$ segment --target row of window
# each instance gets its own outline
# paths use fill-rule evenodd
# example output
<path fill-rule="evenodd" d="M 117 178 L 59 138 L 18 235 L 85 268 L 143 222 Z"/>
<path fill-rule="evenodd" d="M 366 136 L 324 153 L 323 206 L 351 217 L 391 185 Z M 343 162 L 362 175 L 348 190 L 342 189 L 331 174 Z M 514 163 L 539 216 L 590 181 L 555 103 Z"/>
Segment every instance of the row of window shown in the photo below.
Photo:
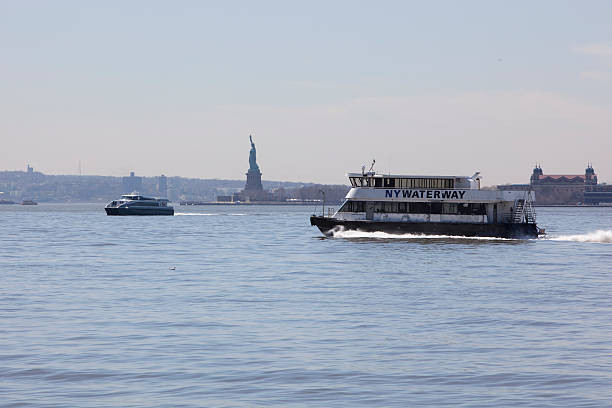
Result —
<path fill-rule="evenodd" d="M 450 203 L 406 202 L 376 202 L 354 201 L 348 201 L 338 210 L 341 212 L 364 212 L 370 210 L 376 213 L 400 213 L 423 214 L 443 214 L 466 215 L 486 215 L 486 207 L 484 203 Z M 366 208 L 369 204 L 370 208 Z"/>
<path fill-rule="evenodd" d="M 162 206 L 164 205 L 160 202 L 148 202 L 144 201 L 146 202 L 131 202 L 127 203 L 127 206 L 130 207 L 151 206 L 154 207 Z"/>
<path fill-rule="evenodd" d="M 454 179 L 428 178 L 402 178 L 380 177 L 350 177 L 350 182 L 353 187 L 367 187 L 390 188 L 416 188 L 439 189 L 454 189 Z"/>

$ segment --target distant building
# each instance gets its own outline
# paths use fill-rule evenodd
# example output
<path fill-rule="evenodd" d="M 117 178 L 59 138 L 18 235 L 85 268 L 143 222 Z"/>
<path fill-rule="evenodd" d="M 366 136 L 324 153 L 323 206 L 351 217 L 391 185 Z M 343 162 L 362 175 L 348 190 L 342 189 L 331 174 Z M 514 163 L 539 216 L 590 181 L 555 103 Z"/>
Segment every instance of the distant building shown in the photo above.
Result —
<path fill-rule="evenodd" d="M 569 174 L 558 175 L 544 174 L 539 165 L 534 168 L 530 181 L 531 187 L 536 192 L 536 203 L 540 205 L 569 204 L 578 204 L 584 202 L 584 196 L 585 186 L 597 184 L 597 177 L 594 172 L 593 168 L 589 165 L 584 174 Z"/>
<path fill-rule="evenodd" d="M 589 164 L 586 169 L 584 174 L 565 174 L 559 175 L 545 174 L 540 166 L 536 165 L 530 178 L 530 184 L 525 184 L 503 185 L 497 187 L 503 190 L 533 190 L 535 193 L 536 205 L 572 205 L 585 204 L 598 205 L 601 203 L 612 203 L 612 185 L 598 185 L 598 179 L 593 167 Z"/>
<path fill-rule="evenodd" d="M 168 196 L 167 178 L 166 176 L 162 174 L 158 179 L 157 187 L 157 191 L 160 197 L 165 198 L 169 197 Z"/>
<path fill-rule="evenodd" d="M 132 192 L 140 192 L 142 189 L 143 178 L 135 176 L 135 174 L 132 170 L 129 177 L 122 177 L 122 194 L 128 194 Z"/>

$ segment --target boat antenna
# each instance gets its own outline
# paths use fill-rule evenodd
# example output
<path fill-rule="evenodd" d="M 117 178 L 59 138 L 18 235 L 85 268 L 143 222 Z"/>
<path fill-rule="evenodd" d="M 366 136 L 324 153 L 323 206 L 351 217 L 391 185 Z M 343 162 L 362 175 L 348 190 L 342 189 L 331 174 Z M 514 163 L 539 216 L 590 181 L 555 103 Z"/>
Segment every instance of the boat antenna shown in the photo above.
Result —
<path fill-rule="evenodd" d="M 362 168 L 362 175 L 365 175 L 365 171 L 366 165 L 362 165 L 361 170 Z"/>
<path fill-rule="evenodd" d="M 321 188 L 319 191 L 322 195 L 323 196 L 322 205 L 322 214 L 324 218 L 325 216 L 325 190 L 324 192 Z"/>
<path fill-rule="evenodd" d="M 372 172 L 374 168 L 375 163 L 375 159 L 373 159 L 369 172 Z"/>

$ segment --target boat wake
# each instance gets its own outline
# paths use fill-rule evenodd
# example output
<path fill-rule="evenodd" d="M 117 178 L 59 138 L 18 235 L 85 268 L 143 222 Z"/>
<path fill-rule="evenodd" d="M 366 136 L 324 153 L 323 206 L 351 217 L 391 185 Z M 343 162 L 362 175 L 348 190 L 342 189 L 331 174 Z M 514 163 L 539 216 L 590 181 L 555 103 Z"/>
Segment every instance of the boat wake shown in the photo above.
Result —
<path fill-rule="evenodd" d="M 570 235 L 552 236 L 547 238 L 548 240 L 559 241 L 587 242 L 596 243 L 612 243 L 612 230 L 596 230 L 598 231 L 591 232 L 584 234 Z"/>
<path fill-rule="evenodd" d="M 516 241 L 517 239 L 510 238 L 490 237 L 472 237 L 464 236 L 442 235 L 403 234 L 394 234 L 382 232 L 369 232 L 340 229 L 334 229 L 331 235 L 334 238 L 347 239 L 371 239 L 388 240 L 392 239 L 407 240 L 422 240 L 429 239 L 433 240 L 440 239 L 465 240 L 500 241 Z M 583 234 L 570 235 L 548 236 L 538 238 L 538 240 L 574 242 L 597 243 L 612 243 L 612 230 L 599 230 Z M 536 239 L 527 239 L 531 241 Z"/>
<path fill-rule="evenodd" d="M 337 229 L 332 232 L 332 238 L 355 239 L 381 239 L 385 240 L 392 239 L 409 240 L 438 239 L 469 240 L 478 240 L 489 241 L 493 240 L 506 241 L 516 241 L 516 239 L 503 238 L 497 237 L 473 237 L 465 236 L 443 235 L 406 234 L 394 234 L 383 232 L 369 232 L 341 229 Z"/>
<path fill-rule="evenodd" d="M 244 216 L 248 214 L 238 213 L 202 213 L 182 212 L 175 212 L 175 214 L 173 215 L 180 216 Z"/>

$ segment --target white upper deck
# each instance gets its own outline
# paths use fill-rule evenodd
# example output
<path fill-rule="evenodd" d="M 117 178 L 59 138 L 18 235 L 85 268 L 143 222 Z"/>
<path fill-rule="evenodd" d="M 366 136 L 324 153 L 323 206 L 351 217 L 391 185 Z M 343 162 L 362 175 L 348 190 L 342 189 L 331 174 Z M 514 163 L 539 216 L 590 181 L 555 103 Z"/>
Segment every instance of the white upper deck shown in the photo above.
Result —
<path fill-rule="evenodd" d="M 481 190 L 480 176 L 478 172 L 471 176 L 437 176 L 378 174 L 374 172 L 365 173 L 347 173 L 352 187 L 345 199 L 353 200 L 376 201 L 419 201 L 423 202 L 434 201 L 457 202 L 476 202 L 481 203 L 492 202 L 507 202 L 526 198 L 526 191 L 512 191 L 492 189 Z M 530 197 L 534 197 L 532 192 Z"/>
<path fill-rule="evenodd" d="M 168 202 L 171 201 L 165 198 L 160 198 L 146 197 L 139 194 L 139 193 L 134 192 L 130 194 L 121 195 L 121 201 L 151 201 L 164 202 Z"/>
<path fill-rule="evenodd" d="M 365 173 L 348 173 L 347 176 L 351 183 L 352 187 L 394 188 L 426 188 L 449 189 L 480 189 L 480 173 L 478 172 L 471 176 L 442 176 L 408 175 L 380 174 L 373 172 Z"/>

